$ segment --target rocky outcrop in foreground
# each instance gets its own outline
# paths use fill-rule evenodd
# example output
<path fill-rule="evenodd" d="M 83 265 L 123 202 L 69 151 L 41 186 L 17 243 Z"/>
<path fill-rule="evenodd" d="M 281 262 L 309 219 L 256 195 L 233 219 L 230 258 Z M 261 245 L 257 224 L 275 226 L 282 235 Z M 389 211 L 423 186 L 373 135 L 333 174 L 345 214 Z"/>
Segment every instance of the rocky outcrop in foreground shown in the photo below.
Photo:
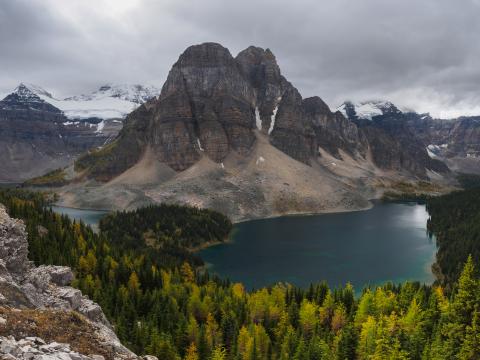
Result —
<path fill-rule="evenodd" d="M 7 337 L 0 337 L 0 354 L 2 354 L 2 359 L 6 360 L 15 359 L 33 359 L 52 360 L 56 359 L 67 360 L 102 360 L 105 358 L 101 355 L 86 356 L 70 349 L 70 345 L 54 342 L 48 344 L 40 338 L 36 337 L 27 337 L 18 341 L 17 342 L 13 336 Z"/>
<path fill-rule="evenodd" d="M 138 359 L 135 355 L 121 344 L 99 305 L 90 300 L 77 289 L 68 286 L 74 278 L 71 268 L 60 266 L 36 266 L 28 260 L 28 242 L 23 221 L 10 218 L 4 207 L 0 203 L 0 358 L 5 359 L 85 359 L 98 359 L 97 355 L 110 359 Z M 70 351 L 70 344 L 57 344 L 57 342 L 72 342 Z M 43 340 L 31 337 L 44 336 Z"/>

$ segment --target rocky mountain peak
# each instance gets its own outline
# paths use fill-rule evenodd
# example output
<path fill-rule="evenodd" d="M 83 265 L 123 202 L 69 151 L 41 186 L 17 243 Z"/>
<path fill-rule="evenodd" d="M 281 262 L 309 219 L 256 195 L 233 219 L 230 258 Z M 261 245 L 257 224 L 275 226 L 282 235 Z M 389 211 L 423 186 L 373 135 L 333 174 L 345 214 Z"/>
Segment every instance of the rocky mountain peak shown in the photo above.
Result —
<path fill-rule="evenodd" d="M 264 50 L 263 48 L 251 46 L 242 51 L 237 55 L 236 59 L 245 74 L 254 82 L 260 79 L 264 80 L 270 83 L 274 81 L 278 81 L 280 77 L 280 69 L 273 53 L 268 49 Z M 254 84 L 258 87 L 262 84 Z"/>
<path fill-rule="evenodd" d="M 389 114 L 395 114 L 402 113 L 396 105 L 389 101 L 385 101 L 380 100 L 376 101 L 372 101 L 371 103 L 378 107 L 382 112 L 384 115 Z"/>
<path fill-rule="evenodd" d="M 331 112 L 330 108 L 329 107 L 321 98 L 317 96 L 312 96 L 314 97 L 305 98 L 303 101 L 305 111 L 309 113 L 316 114 L 330 114 Z"/>
<path fill-rule="evenodd" d="M 227 65 L 232 64 L 233 60 L 234 60 L 229 50 L 218 43 L 210 42 L 190 46 L 181 54 L 178 60 L 173 67 L 186 67 L 190 66 L 201 67 L 216 67 L 222 65 Z"/>
<path fill-rule="evenodd" d="M 0 101 L 0 109 L 5 110 L 36 110 L 60 114 L 61 110 L 43 100 L 40 96 L 42 94 L 46 94 L 51 97 L 49 93 L 39 87 L 29 86 L 23 83 L 20 83 L 11 94 L 7 95 L 4 99 Z"/>
<path fill-rule="evenodd" d="M 24 88 L 26 88 L 31 92 L 41 97 L 44 96 L 54 99 L 53 98 L 52 94 L 46 90 L 42 87 L 38 85 L 30 83 L 28 83 L 22 82 L 17 89 L 21 87 Z"/>
<path fill-rule="evenodd" d="M 252 45 L 247 48 L 239 52 L 236 58 L 240 62 L 243 58 L 247 58 L 254 62 L 259 63 L 264 60 L 272 61 L 276 63 L 276 59 L 274 54 L 272 53 L 270 49 L 266 49 Z"/>

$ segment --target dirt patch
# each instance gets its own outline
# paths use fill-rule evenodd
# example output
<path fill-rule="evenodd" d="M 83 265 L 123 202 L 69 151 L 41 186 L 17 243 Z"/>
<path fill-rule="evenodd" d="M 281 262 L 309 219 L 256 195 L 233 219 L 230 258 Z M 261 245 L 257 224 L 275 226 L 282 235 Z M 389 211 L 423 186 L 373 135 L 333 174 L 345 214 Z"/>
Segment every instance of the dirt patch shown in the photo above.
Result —
<path fill-rule="evenodd" d="M 0 317 L 6 319 L 6 324 L 0 326 L 0 336 L 13 336 L 17 339 L 33 336 L 42 338 L 48 343 L 55 341 L 59 343 L 66 343 L 70 344 L 71 349 L 79 353 L 86 355 L 98 354 L 103 356 L 107 359 L 114 360 L 114 355 L 112 350 L 105 346 L 101 339 L 95 334 L 96 328 L 84 317 L 76 312 L 68 311 L 44 310 L 22 310 L 0 307 Z"/>

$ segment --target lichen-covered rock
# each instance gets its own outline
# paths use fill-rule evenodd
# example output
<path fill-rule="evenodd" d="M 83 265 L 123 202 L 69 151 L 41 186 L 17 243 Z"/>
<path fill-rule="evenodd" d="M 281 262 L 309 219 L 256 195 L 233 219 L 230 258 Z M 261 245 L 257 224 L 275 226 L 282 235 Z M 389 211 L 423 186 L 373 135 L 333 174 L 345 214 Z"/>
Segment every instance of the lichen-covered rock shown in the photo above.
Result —
<path fill-rule="evenodd" d="M 95 360 L 104 359 L 103 356 L 94 354 L 87 356 L 71 350 L 69 344 L 64 344 L 55 342 L 47 343 L 40 338 L 28 337 L 17 340 L 12 336 L 7 337 L 0 337 L 0 355 L 2 359 L 49 360 Z"/>
<path fill-rule="evenodd" d="M 64 286 L 69 285 L 73 281 L 74 277 L 73 273 L 69 267 L 63 266 L 56 266 L 42 265 L 37 268 L 37 271 L 46 273 L 50 276 L 50 281 L 55 284 L 60 286 Z"/>
<path fill-rule="evenodd" d="M 31 266 L 31 265 L 28 259 L 28 243 L 25 238 L 25 227 L 22 221 L 13 219 L 9 217 L 4 207 L 0 205 L 0 260 L 2 260 L 2 264 L 0 267 L 13 276 L 20 276 L 26 272 Z"/>

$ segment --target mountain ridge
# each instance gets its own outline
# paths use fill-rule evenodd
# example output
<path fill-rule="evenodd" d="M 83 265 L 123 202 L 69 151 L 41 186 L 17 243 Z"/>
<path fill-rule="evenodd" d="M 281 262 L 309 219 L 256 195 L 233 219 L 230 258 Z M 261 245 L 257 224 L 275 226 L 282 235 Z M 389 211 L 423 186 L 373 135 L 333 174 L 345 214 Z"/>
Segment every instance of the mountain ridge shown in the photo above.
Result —
<path fill-rule="evenodd" d="M 341 107 L 343 111 L 347 114 L 350 120 L 355 122 L 361 126 L 373 126 L 378 128 L 385 127 L 390 120 L 402 124 L 405 128 L 402 133 L 390 134 L 396 136 L 400 136 L 406 132 L 412 133 L 419 143 L 427 149 L 427 153 L 431 158 L 445 162 L 451 170 L 469 173 L 480 173 L 480 149 L 479 145 L 480 133 L 480 116 L 463 116 L 453 119 L 440 119 L 432 118 L 429 113 L 419 114 L 412 110 L 402 111 L 389 101 L 379 101 L 379 103 L 391 104 L 390 110 L 384 111 L 378 106 L 375 114 L 366 112 L 358 111 L 361 115 L 357 115 L 357 104 L 346 101 Z M 360 102 L 361 106 L 370 102 Z"/>

